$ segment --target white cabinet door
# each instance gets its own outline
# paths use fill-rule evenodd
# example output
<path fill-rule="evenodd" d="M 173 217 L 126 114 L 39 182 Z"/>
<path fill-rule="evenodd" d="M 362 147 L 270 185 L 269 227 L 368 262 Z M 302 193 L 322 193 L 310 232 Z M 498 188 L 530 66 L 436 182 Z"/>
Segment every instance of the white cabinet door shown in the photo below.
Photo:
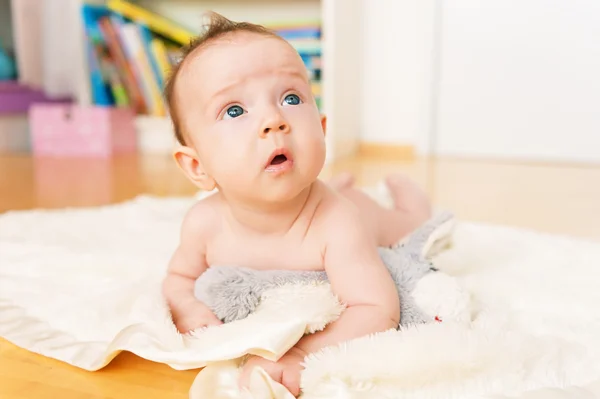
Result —
<path fill-rule="evenodd" d="M 442 1 L 439 52 L 440 59 L 435 127 L 432 139 L 432 149 L 437 154 L 481 157 L 479 156 L 533 160 L 600 162 L 600 0 L 448 0 Z"/>

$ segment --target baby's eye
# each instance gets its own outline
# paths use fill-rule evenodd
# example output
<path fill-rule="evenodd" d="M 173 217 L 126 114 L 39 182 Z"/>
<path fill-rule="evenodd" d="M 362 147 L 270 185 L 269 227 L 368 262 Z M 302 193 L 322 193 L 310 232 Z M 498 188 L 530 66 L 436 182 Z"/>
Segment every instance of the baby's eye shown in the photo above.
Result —
<path fill-rule="evenodd" d="M 289 94 L 284 98 L 284 102 L 289 105 L 297 105 L 301 103 L 301 101 L 298 95 L 293 94 Z"/>
<path fill-rule="evenodd" d="M 225 118 L 226 117 L 235 118 L 242 115 L 244 112 L 243 108 L 241 106 L 235 105 L 230 107 L 226 110 Z"/>

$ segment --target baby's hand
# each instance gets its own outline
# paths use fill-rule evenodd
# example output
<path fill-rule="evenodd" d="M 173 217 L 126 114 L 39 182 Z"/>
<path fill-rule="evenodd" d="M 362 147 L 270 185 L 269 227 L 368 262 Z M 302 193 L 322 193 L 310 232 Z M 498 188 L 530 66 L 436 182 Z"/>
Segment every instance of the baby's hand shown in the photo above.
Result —
<path fill-rule="evenodd" d="M 290 393 L 296 397 L 300 394 L 300 376 L 303 369 L 302 362 L 307 354 L 299 348 L 293 347 L 282 357 L 277 362 L 273 362 L 260 357 L 255 356 L 249 359 L 242 369 L 240 380 L 241 387 L 248 387 L 251 372 L 254 367 L 258 366 L 264 369 L 269 376 L 275 381 L 286 387 Z"/>
<path fill-rule="evenodd" d="M 205 304 L 199 301 L 194 300 L 182 307 L 178 308 L 178 314 L 173 314 L 173 320 L 179 332 L 183 334 L 190 332 L 190 331 L 208 326 L 223 324 Z"/>

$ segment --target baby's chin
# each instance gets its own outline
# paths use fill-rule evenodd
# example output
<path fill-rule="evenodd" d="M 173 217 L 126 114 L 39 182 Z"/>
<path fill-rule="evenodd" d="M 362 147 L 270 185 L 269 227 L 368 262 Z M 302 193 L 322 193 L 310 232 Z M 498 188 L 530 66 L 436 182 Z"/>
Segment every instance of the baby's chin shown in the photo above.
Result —
<path fill-rule="evenodd" d="M 303 181 L 290 179 L 284 182 L 282 178 L 280 181 L 273 181 L 262 184 L 258 195 L 262 201 L 270 203 L 283 203 L 291 201 L 304 193 L 311 185 L 312 181 Z"/>

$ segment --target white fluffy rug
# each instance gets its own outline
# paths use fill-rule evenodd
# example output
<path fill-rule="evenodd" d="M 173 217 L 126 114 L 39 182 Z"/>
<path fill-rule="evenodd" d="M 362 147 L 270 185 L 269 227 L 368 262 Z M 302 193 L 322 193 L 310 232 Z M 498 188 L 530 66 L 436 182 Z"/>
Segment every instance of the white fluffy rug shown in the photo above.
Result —
<path fill-rule="evenodd" d="M 446 321 L 362 339 L 325 350 L 307 359 L 303 382 L 305 398 L 494 398 L 515 395 L 524 398 L 600 398 L 600 254 L 600 244 L 499 226 L 460 222 L 456 227 L 453 247 L 436 257 L 435 265 L 455 278 L 470 294 L 474 305 L 471 324 L 457 324 Z M 212 365 L 198 374 L 198 384 L 221 365 L 230 372 L 235 364 L 226 362 L 248 352 L 274 358 L 287 349 L 303 332 L 314 330 L 337 317 L 341 309 L 325 287 L 283 287 L 280 292 L 270 293 L 256 313 L 247 319 L 189 337 L 179 336 L 169 322 L 168 313 L 160 297 L 159 284 L 177 239 L 181 217 L 193 200 L 141 197 L 127 203 L 99 208 L 18 212 L 0 215 L 0 335 L 24 348 L 91 370 L 102 368 L 123 349 L 179 369 Z M 253 398 L 282 398 L 286 396 L 254 392 Z"/>

